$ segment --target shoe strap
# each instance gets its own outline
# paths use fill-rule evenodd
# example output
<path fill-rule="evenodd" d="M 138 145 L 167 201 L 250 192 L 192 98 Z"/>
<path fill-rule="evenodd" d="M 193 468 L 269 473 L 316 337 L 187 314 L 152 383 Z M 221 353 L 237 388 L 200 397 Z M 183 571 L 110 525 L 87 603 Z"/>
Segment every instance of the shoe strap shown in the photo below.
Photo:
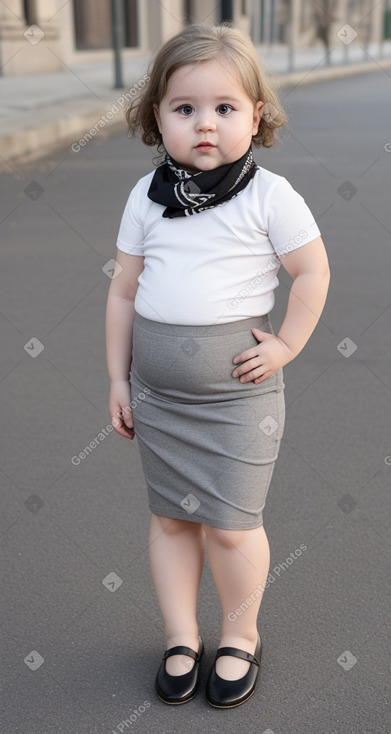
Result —
<path fill-rule="evenodd" d="M 163 657 L 163 660 L 166 660 L 168 657 L 179 654 L 189 656 L 197 662 L 200 658 L 202 653 L 203 646 L 204 645 L 200 644 L 199 652 L 196 652 L 192 649 L 186 646 L 176 646 L 167 650 L 166 651 Z"/>
<path fill-rule="evenodd" d="M 230 647 L 223 647 L 218 649 L 216 655 L 216 659 L 222 656 L 233 656 L 245 660 L 258 666 L 261 665 L 259 661 L 255 656 L 251 654 L 246 651 L 236 648 Z"/>

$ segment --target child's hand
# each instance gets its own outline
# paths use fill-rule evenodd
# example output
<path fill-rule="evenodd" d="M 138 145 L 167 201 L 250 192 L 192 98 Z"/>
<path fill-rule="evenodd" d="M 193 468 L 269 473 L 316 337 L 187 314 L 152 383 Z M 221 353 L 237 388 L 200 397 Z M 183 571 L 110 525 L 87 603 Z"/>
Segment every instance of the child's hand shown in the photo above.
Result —
<path fill-rule="evenodd" d="M 250 331 L 260 343 L 256 346 L 235 356 L 233 360 L 233 364 L 243 363 L 232 372 L 233 377 L 239 377 L 241 382 L 245 383 L 252 381 L 256 384 L 263 382 L 270 377 L 280 368 L 292 360 L 296 356 L 281 339 L 273 334 L 255 328 Z"/>
<path fill-rule="evenodd" d="M 125 380 L 111 381 L 109 404 L 109 411 L 113 427 L 118 434 L 132 440 L 135 435 L 132 411 L 130 407 L 131 399 L 131 392 L 130 383 Z"/>

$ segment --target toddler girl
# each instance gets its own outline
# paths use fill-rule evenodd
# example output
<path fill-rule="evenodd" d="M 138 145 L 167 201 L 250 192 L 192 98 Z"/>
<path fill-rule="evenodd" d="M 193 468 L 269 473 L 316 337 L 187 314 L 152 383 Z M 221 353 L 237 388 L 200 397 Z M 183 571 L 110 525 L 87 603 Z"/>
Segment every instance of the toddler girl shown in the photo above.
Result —
<path fill-rule="evenodd" d="M 129 439 L 137 438 L 152 512 L 149 541 L 151 570 L 165 627 L 166 651 L 154 681 L 159 698 L 170 705 L 188 702 L 197 693 L 203 645 L 196 618 L 197 600 L 207 540 L 210 566 L 221 601 L 223 618 L 217 655 L 208 677 L 206 696 L 211 705 L 224 708 L 243 704 L 255 690 L 262 647 L 256 621 L 269 570 L 270 554 L 262 513 L 283 433 L 285 417 L 283 367 L 300 353 L 316 326 L 325 303 L 329 281 L 328 260 L 317 224 L 302 196 L 284 178 L 254 163 L 252 147 L 273 146 L 277 130 L 287 119 L 262 70 L 249 36 L 230 26 L 190 25 L 163 45 L 153 61 L 148 82 L 141 96 L 132 101 L 126 115 L 131 132 L 141 131 L 143 142 L 165 154 L 162 164 L 135 184 L 124 210 L 117 242 L 117 262 L 107 301 L 106 332 L 108 370 L 111 382 L 109 408 L 117 433 Z M 293 279 L 286 316 L 276 336 L 270 321 L 281 262 Z"/>

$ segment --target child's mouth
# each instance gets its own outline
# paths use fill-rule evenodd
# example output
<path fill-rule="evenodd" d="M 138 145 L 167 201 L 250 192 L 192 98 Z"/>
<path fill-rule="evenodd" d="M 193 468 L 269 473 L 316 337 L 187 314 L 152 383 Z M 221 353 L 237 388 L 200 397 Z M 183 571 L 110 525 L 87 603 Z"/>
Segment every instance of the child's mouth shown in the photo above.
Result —
<path fill-rule="evenodd" d="M 199 150 L 205 151 L 213 149 L 215 146 L 210 143 L 206 142 L 205 143 L 201 143 L 195 147 Z"/>

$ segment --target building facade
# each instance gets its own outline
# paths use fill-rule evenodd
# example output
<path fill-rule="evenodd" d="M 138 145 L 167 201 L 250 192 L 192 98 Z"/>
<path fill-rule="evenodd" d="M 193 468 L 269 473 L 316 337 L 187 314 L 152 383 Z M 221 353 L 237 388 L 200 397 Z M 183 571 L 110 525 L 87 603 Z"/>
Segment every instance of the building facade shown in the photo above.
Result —
<path fill-rule="evenodd" d="M 309 0 L 188 0 L 116 0 L 122 17 L 124 56 L 148 56 L 166 39 L 183 28 L 186 23 L 198 21 L 219 22 L 229 20 L 250 34 L 255 44 L 292 44 L 300 48 L 322 43 L 326 33 L 334 46 L 336 33 L 346 22 L 360 30 L 361 42 L 381 42 L 384 30 L 384 5 L 389 6 L 390 0 L 375 5 L 371 0 L 320 0 L 315 4 Z M 111 0 L 8 0 L 0 5 L 0 74 L 6 76 L 46 73 L 62 70 L 68 66 L 112 58 L 112 35 Z"/>

